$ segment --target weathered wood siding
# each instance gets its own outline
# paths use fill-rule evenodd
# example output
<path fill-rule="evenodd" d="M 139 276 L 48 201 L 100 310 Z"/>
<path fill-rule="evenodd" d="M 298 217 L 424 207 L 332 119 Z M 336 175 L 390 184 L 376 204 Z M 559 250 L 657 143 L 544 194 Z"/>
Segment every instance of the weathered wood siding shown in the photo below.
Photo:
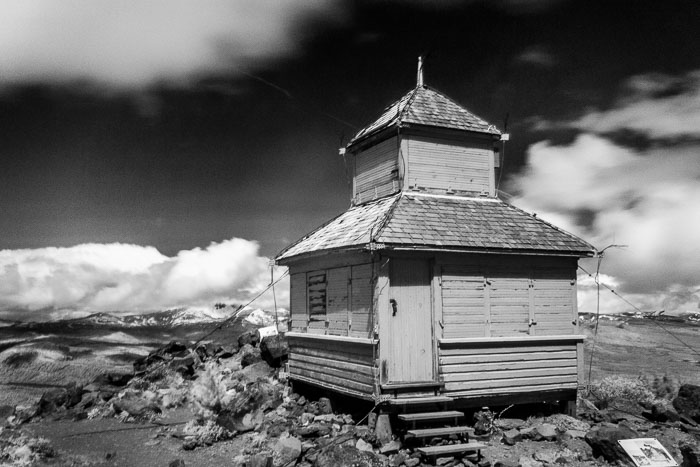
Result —
<path fill-rule="evenodd" d="M 578 372 L 577 345 L 583 338 L 579 336 L 572 336 L 556 340 L 531 338 L 519 339 L 515 338 L 511 341 L 490 341 L 476 338 L 472 343 L 467 339 L 441 341 L 439 351 L 439 370 L 441 379 L 445 385 L 444 391 L 446 395 L 465 398 L 503 395 L 541 391 L 576 390 L 578 382 Z"/>
<path fill-rule="evenodd" d="M 370 399 L 375 392 L 375 378 L 376 372 L 373 355 L 376 343 L 368 339 L 338 338 L 306 335 L 297 333 L 288 333 L 289 351 L 289 370 L 290 378 L 302 381 L 346 394 Z"/>
<path fill-rule="evenodd" d="M 498 337 L 540 335 L 545 336 L 573 334 L 577 333 L 575 265 L 571 260 L 554 258 L 490 257 L 475 255 L 459 264 L 440 264 L 441 271 L 440 296 L 442 303 L 442 338 L 477 337 Z"/>
<path fill-rule="evenodd" d="M 397 137 L 393 137 L 368 148 L 355 155 L 354 197 L 357 204 L 396 192 L 399 188 L 398 159 L 398 146 Z"/>
<path fill-rule="evenodd" d="M 472 142 L 454 141 L 413 135 L 406 138 L 406 148 L 404 152 L 408 159 L 407 177 L 406 182 L 409 187 L 426 188 L 430 190 L 480 193 L 485 192 L 493 195 L 494 189 L 494 158 L 491 144 L 476 139 Z"/>
<path fill-rule="evenodd" d="M 308 318 L 306 302 L 306 273 L 295 273 L 290 275 L 290 329 L 293 331 L 306 331 L 308 323 Z"/>

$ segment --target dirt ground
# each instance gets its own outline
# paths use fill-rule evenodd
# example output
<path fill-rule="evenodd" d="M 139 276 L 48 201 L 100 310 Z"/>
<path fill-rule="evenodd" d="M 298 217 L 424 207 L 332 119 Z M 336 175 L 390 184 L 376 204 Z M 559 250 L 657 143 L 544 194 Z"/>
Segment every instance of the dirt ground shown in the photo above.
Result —
<path fill-rule="evenodd" d="M 173 461 L 180 459 L 188 466 L 196 466 L 209 467 L 231 465 L 233 458 L 240 454 L 245 441 L 245 436 L 188 451 L 182 450 L 182 440 L 171 436 L 169 428 L 178 433 L 183 423 L 192 418 L 192 413 L 186 409 L 177 409 L 167 413 L 158 423 L 162 425 L 131 423 L 122 423 L 115 419 L 99 419 L 78 421 L 60 420 L 55 421 L 45 420 L 40 423 L 32 423 L 22 426 L 36 436 L 50 440 L 53 447 L 60 452 L 59 461 L 39 465 L 159 467 L 167 466 Z"/>

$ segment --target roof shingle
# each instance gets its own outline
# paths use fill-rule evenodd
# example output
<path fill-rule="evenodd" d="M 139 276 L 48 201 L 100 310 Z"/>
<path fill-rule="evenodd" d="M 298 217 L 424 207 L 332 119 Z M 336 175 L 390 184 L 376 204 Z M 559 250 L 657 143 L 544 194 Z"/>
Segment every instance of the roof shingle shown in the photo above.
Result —
<path fill-rule="evenodd" d="M 454 196 L 437 196 L 409 193 L 400 193 L 376 201 L 353 207 L 281 252 L 276 259 L 281 260 L 330 249 L 349 248 L 363 249 L 372 241 L 383 244 L 387 248 L 409 247 L 420 249 L 444 248 L 450 249 L 546 252 L 579 256 L 589 256 L 595 251 L 594 247 L 577 237 L 498 199 L 492 198 L 470 198 Z"/>

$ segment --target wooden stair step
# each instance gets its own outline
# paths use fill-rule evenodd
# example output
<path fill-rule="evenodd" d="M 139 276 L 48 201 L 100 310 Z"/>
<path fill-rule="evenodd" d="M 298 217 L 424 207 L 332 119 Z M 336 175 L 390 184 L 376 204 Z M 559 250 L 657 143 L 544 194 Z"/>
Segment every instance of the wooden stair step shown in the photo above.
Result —
<path fill-rule="evenodd" d="M 384 390 L 397 390 L 404 389 L 427 388 L 444 388 L 444 382 L 428 381 L 418 382 L 402 382 L 384 383 L 379 386 Z"/>
<path fill-rule="evenodd" d="M 406 431 L 406 437 L 410 436 L 416 438 L 441 437 L 450 435 L 467 433 L 472 436 L 473 432 L 473 428 L 465 426 L 458 426 L 456 427 L 428 428 L 429 429 L 414 429 Z"/>
<path fill-rule="evenodd" d="M 438 404 L 442 404 L 454 402 L 454 398 L 447 396 L 428 396 L 426 397 L 412 397 L 389 399 L 387 402 L 391 405 L 417 405 Z"/>
<path fill-rule="evenodd" d="M 403 421 L 415 422 L 418 421 L 433 421 L 451 419 L 459 418 L 464 416 L 463 412 L 456 411 L 450 410 L 452 411 L 427 412 L 421 413 L 399 414 L 398 418 Z"/>
<path fill-rule="evenodd" d="M 468 452 L 479 451 L 484 448 L 486 448 L 486 444 L 471 442 L 470 443 L 466 443 L 445 445 L 415 448 L 417 451 L 426 456 L 433 456 L 448 455 Z"/>

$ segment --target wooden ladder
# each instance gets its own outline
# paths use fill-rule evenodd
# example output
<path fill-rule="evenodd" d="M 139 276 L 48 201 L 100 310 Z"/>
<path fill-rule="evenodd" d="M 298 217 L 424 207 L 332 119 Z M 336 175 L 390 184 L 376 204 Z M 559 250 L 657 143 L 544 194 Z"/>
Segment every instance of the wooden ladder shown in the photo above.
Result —
<path fill-rule="evenodd" d="M 397 419 L 409 427 L 404 434 L 404 439 L 413 439 L 420 443 L 425 443 L 426 439 L 441 438 L 455 435 L 459 438 L 459 443 L 434 446 L 421 446 L 415 449 L 424 457 L 435 459 L 440 456 L 463 454 L 476 451 L 479 461 L 481 457 L 481 451 L 486 445 L 469 441 L 469 436 L 473 434 L 473 429 L 467 426 L 459 425 L 458 421 L 464 416 L 463 412 L 452 410 L 444 410 L 442 411 L 398 414 Z M 426 428 L 417 428 L 417 424 L 428 424 L 435 425 L 436 423 L 451 424 L 447 426 Z"/>

